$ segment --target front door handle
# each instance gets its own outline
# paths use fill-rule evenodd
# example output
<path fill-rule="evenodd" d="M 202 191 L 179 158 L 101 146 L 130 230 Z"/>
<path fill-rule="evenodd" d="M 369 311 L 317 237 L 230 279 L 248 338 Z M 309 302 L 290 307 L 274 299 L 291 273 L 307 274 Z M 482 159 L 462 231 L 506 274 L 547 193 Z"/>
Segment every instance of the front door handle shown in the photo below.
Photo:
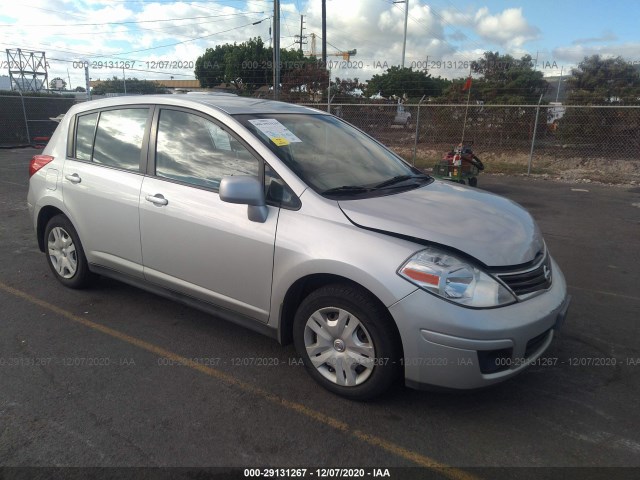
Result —
<path fill-rule="evenodd" d="M 74 174 L 69 174 L 65 175 L 65 178 L 72 183 L 76 184 L 81 182 L 81 178 L 80 177 L 77 173 L 72 173 Z"/>
<path fill-rule="evenodd" d="M 145 199 L 150 202 L 157 206 L 164 206 L 168 204 L 168 200 L 164 198 L 164 196 L 160 194 L 155 194 L 157 195 L 147 195 L 146 194 Z"/>

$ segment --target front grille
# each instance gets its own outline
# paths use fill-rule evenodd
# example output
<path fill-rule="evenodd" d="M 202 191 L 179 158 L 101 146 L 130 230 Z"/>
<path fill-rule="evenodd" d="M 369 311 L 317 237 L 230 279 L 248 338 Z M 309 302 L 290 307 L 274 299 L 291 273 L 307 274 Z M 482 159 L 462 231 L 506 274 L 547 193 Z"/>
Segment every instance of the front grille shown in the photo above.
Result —
<path fill-rule="evenodd" d="M 546 252 L 543 259 L 534 267 L 524 271 L 498 273 L 497 276 L 519 297 L 527 296 L 531 294 L 539 291 L 548 289 L 552 283 L 552 275 L 550 257 Z"/>

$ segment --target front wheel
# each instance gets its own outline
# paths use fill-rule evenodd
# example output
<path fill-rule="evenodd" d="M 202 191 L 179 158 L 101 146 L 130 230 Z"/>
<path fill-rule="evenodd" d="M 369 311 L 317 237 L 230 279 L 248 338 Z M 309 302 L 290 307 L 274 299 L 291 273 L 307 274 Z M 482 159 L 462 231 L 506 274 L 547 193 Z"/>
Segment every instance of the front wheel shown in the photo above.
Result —
<path fill-rule="evenodd" d="M 368 400 L 384 392 L 398 377 L 401 372 L 401 347 L 398 333 L 388 312 L 366 290 L 348 285 L 337 284 L 320 288 L 308 296 L 299 306 L 294 322 L 294 344 L 310 375 L 325 388 L 339 395 L 356 400 Z"/>
<path fill-rule="evenodd" d="M 92 279 L 78 234 L 68 218 L 63 215 L 56 215 L 47 222 L 44 234 L 48 264 L 57 279 L 64 285 L 71 288 L 79 289 L 88 286 Z"/>

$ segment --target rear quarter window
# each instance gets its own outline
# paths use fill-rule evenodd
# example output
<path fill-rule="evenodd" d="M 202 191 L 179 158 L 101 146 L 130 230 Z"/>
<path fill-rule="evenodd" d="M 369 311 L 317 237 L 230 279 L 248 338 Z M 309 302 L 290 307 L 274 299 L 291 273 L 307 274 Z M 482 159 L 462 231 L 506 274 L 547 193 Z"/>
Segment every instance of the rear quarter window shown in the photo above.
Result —
<path fill-rule="evenodd" d="M 76 151 L 74 157 L 81 160 L 91 161 L 95 128 L 97 123 L 98 113 L 96 112 L 86 115 L 79 116 L 77 120 L 76 137 Z"/>

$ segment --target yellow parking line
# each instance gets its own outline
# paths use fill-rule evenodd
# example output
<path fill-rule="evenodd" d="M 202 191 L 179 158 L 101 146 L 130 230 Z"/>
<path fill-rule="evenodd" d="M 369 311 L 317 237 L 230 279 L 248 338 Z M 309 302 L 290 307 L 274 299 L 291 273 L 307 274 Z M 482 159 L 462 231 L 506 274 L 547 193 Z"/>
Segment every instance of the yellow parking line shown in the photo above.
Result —
<path fill-rule="evenodd" d="M 435 471 L 452 480 L 474 480 L 476 477 L 462 470 L 448 466 L 433 459 L 376 436 L 351 428 L 347 423 L 295 402 L 286 399 L 214 368 L 200 364 L 163 348 L 76 315 L 61 308 L 31 295 L 23 291 L 0 282 L 0 290 L 20 298 L 67 319 L 125 342 L 162 357 L 184 365 L 237 388 L 323 424 L 343 433 L 347 434 L 368 445 L 379 448 L 411 462 L 416 465 Z"/>

